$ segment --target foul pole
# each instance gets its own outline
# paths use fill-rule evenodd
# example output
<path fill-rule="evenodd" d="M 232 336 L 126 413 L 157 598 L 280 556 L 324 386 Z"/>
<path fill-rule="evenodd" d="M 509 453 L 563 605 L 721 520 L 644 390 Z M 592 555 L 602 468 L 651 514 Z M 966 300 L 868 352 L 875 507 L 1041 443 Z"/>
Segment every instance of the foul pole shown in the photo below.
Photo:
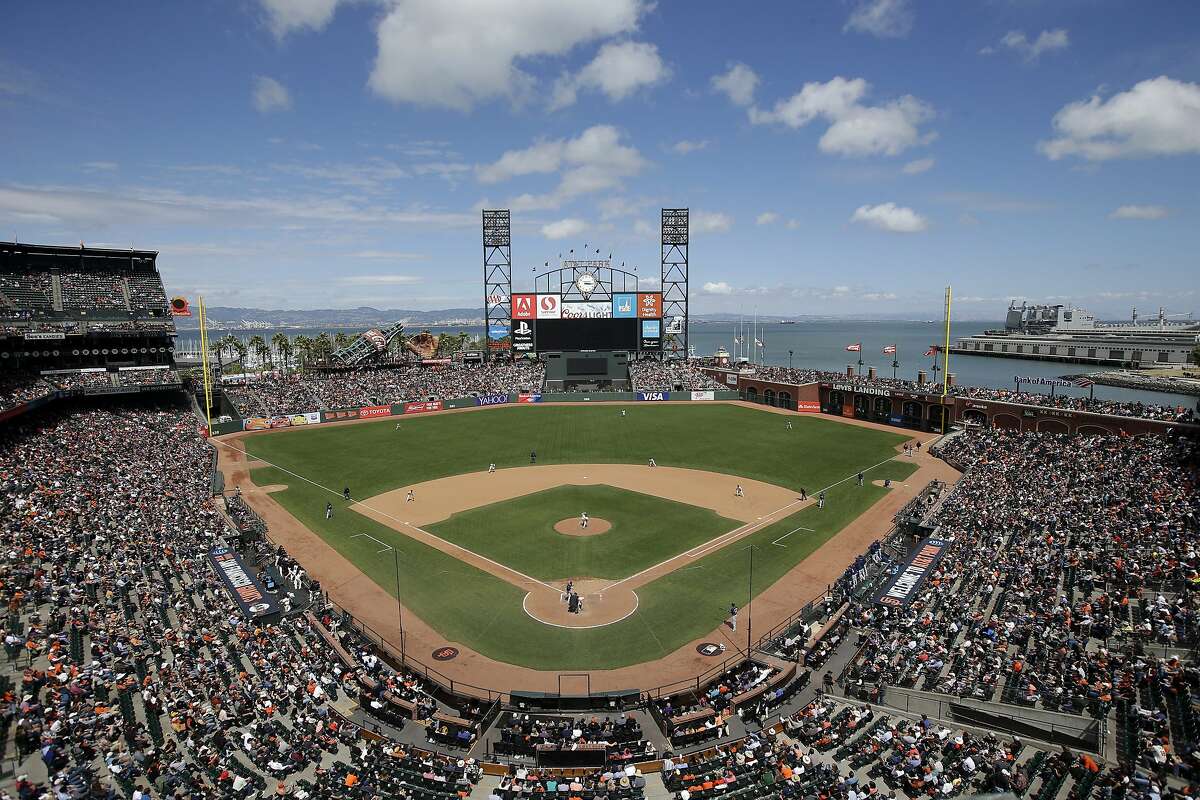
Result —
<path fill-rule="evenodd" d="M 200 339 L 206 419 L 210 436 L 212 429 L 211 415 L 212 397 L 212 391 L 211 374 L 209 364 L 209 347 L 207 331 L 206 308 L 203 296 L 199 296 L 198 299 Z"/>
<path fill-rule="evenodd" d="M 942 397 L 944 398 L 948 392 L 948 379 L 949 375 L 948 368 L 951 316 L 952 287 L 947 285 L 945 295 L 945 328 L 943 352 L 943 386 Z"/>

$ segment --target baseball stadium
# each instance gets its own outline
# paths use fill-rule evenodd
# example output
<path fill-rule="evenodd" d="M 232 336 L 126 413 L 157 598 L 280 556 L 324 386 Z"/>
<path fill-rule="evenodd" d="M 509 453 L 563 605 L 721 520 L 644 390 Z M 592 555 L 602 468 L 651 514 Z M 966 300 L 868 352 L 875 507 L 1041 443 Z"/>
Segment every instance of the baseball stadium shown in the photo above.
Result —
<path fill-rule="evenodd" d="M 956 385 L 943 349 L 943 383 L 804 369 L 693 355 L 688 339 L 689 210 L 661 210 L 661 270 L 652 292 L 608 259 L 568 260 L 513 286 L 509 210 L 482 211 L 484 334 L 477 345 L 392 324 L 292 361 L 284 341 L 272 343 L 278 368 L 253 372 L 235 346 L 207 340 L 203 298 L 196 299 L 203 351 L 177 351 L 174 319 L 193 312 L 189 298 L 168 299 L 154 252 L 3 244 L 3 479 L 7 629 L 8 752 L 17 789 L 91 781 L 113 796 L 459 797 L 564 790 L 583 797 L 774 796 L 871 786 L 908 795 L 1001 792 L 1081 799 L 1194 742 L 1197 429 L 1189 414 L 1158 407 L 1059 402 Z M 1178 758 L 1168 782 L 1184 792 L 1191 766 Z"/>

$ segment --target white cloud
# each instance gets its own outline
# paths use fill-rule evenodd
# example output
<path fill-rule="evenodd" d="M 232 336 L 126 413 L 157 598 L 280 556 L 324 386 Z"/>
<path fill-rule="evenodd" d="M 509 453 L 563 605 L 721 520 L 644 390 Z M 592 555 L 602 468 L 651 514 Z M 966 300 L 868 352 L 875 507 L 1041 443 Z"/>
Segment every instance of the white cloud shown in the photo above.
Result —
<path fill-rule="evenodd" d="M 605 44 L 593 60 L 576 75 L 565 74 L 556 81 L 550 106 L 552 110 L 569 106 L 575 103 L 579 91 L 588 89 L 603 92 L 613 103 L 622 100 L 641 88 L 663 83 L 670 78 L 671 72 L 659 55 L 657 46 L 649 43 L 626 41 Z"/>
<path fill-rule="evenodd" d="M 324 28 L 331 21 L 339 0 L 259 0 L 267 15 L 268 25 L 277 38 L 282 38 L 294 30 L 306 29 L 318 31 Z"/>
<path fill-rule="evenodd" d="M 395 102 L 468 110 L 478 103 L 500 97 L 519 100 L 528 95 L 536 80 L 518 66 L 522 60 L 545 56 L 562 56 L 578 45 L 633 31 L 646 7 L 642 0 L 513 0 L 503 3 L 481 3 L 476 0 L 396 0 L 377 27 L 378 51 L 368 86 L 380 96 Z"/>
<path fill-rule="evenodd" d="M 1055 116 L 1052 123 L 1058 137 L 1038 143 L 1039 150 L 1053 161 L 1073 154 L 1094 161 L 1113 159 L 1200 153 L 1200 84 L 1177 81 L 1165 76 L 1140 81 L 1130 89 L 1103 100 L 1095 94 L 1089 100 L 1067 104 Z"/>
<path fill-rule="evenodd" d="M 1001 38 L 999 45 L 1020 54 L 1026 61 L 1031 62 L 1038 60 L 1043 53 L 1066 49 L 1069 45 L 1069 35 L 1065 29 L 1056 29 L 1052 30 L 1043 30 L 1032 42 L 1023 31 L 1016 30 L 1010 31 Z M 988 46 L 979 51 L 983 55 L 989 55 L 996 52 L 996 47 Z"/>
<path fill-rule="evenodd" d="M 799 219 L 792 218 L 787 221 L 786 226 L 789 230 L 795 230 L 800 228 L 802 223 Z"/>
<path fill-rule="evenodd" d="M 711 80 L 711 86 L 716 91 L 725 94 L 736 106 L 748 106 L 753 102 L 756 89 L 760 79 L 752 69 L 743 63 L 736 62 L 731 64 L 726 72 L 715 76 Z"/>
<path fill-rule="evenodd" d="M 909 162 L 902 167 L 902 172 L 907 175 L 916 175 L 927 171 L 933 167 L 935 163 L 935 158 L 924 158 Z"/>
<path fill-rule="evenodd" d="M 911 32 L 914 21 L 914 14 L 909 0 L 860 0 L 845 24 L 843 31 L 851 31 L 868 34 L 880 38 L 904 38 Z"/>
<path fill-rule="evenodd" d="M 586 231 L 589 226 L 585 221 L 575 218 L 566 218 L 542 226 L 541 231 L 542 235 L 548 239 L 555 240 L 568 238 L 579 235 Z"/>
<path fill-rule="evenodd" d="M 710 295 L 731 295 L 734 291 L 732 286 L 726 282 L 723 281 L 719 282 L 705 282 L 702 287 L 702 293 Z"/>
<path fill-rule="evenodd" d="M 756 225 L 769 225 L 779 221 L 779 213 L 767 211 L 762 213 L 757 216 L 756 221 Z"/>
<path fill-rule="evenodd" d="M 1109 214 L 1109 219 L 1140 220 L 1154 220 L 1166 218 L 1171 213 L 1167 207 L 1156 205 L 1122 205 Z"/>
<path fill-rule="evenodd" d="M 256 76 L 252 96 L 254 107 L 261 113 L 268 113 L 276 111 L 290 109 L 292 104 L 290 94 L 287 88 L 274 79 L 266 76 Z"/>
<path fill-rule="evenodd" d="M 647 237 L 655 235 L 656 231 L 652 225 L 644 220 L 636 220 L 633 226 L 633 231 L 634 235 L 640 238 Z"/>
<path fill-rule="evenodd" d="M 850 221 L 856 223 L 863 223 L 879 230 L 896 233 L 916 233 L 926 230 L 928 226 L 927 220 L 910 208 L 896 205 L 893 201 L 872 206 L 868 205 L 860 206 L 854 213 Z"/>
<path fill-rule="evenodd" d="M 675 143 L 671 148 L 674 152 L 680 155 L 685 155 L 708 148 L 709 144 L 708 140 L 682 140 Z"/>
<path fill-rule="evenodd" d="M 872 302 L 896 300 L 898 296 L 894 293 L 890 292 L 865 292 L 858 295 L 859 299 Z"/>
<path fill-rule="evenodd" d="M 341 283 L 352 285 L 381 286 L 396 285 L 409 285 L 421 282 L 421 277 L 415 276 L 392 274 L 370 274 L 366 275 L 343 276 L 337 280 Z"/>
<path fill-rule="evenodd" d="M 693 211 L 690 215 L 690 227 L 692 233 L 724 233 L 729 231 L 733 224 L 733 218 L 722 212 L 715 212 Z"/>
<path fill-rule="evenodd" d="M 88 172 L 110 172 L 117 171 L 119 167 L 118 162 L 109 161 L 90 161 L 82 164 L 82 168 Z"/>
<path fill-rule="evenodd" d="M 513 209 L 529 210 L 554 208 L 573 198 L 584 194 L 611 189 L 619 185 L 622 179 L 638 174 L 647 164 L 636 148 L 620 143 L 621 133 L 610 125 L 599 125 L 587 129 L 574 139 L 542 140 L 522 150 L 507 151 L 495 163 L 477 168 L 477 176 L 482 183 L 497 183 L 519 176 L 562 172 L 559 184 L 553 192 L 543 195 L 521 195 L 510 204 Z"/>
<path fill-rule="evenodd" d="M 819 142 L 819 148 L 824 152 L 848 156 L 895 155 L 910 148 L 929 143 L 937 136 L 932 132 L 922 133 L 918 127 L 933 116 L 933 107 L 909 94 L 878 106 L 863 105 L 863 100 L 870 90 L 870 86 L 863 78 L 849 79 L 838 76 L 824 83 L 816 82 L 806 83 L 799 92 L 789 98 L 777 102 L 772 110 L 765 111 L 753 106 L 749 111 L 750 121 L 755 124 L 779 124 L 798 129 L 819 118 L 831 123 Z"/>

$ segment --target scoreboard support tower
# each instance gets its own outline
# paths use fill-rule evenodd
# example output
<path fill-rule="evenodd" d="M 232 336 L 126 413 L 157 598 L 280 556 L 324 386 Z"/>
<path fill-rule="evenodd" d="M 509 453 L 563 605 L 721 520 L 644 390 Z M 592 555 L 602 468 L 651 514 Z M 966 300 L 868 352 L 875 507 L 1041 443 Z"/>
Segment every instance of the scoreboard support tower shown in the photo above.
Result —
<path fill-rule="evenodd" d="M 689 240 L 689 208 L 672 209 L 662 208 L 661 213 L 661 286 L 663 307 L 662 311 L 664 327 L 663 359 L 688 358 L 688 262 Z"/>
<path fill-rule="evenodd" d="M 511 345 L 511 337 L 506 335 L 502 341 L 508 344 L 506 348 L 493 350 L 493 330 L 511 331 L 511 243 L 510 210 L 484 210 L 482 214 L 483 264 L 485 315 L 484 340 L 488 358 L 511 360 L 514 355 Z"/>

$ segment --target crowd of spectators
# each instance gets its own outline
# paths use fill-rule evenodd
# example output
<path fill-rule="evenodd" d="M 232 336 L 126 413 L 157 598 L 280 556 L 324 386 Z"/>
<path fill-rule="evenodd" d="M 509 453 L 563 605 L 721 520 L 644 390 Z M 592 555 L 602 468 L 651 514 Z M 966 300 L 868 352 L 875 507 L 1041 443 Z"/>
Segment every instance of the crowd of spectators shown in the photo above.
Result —
<path fill-rule="evenodd" d="M 1194 422 L 1194 409 L 1142 403 L 1138 401 L 1124 401 L 1060 394 L 1052 395 L 1034 392 L 1018 392 L 1013 390 L 982 387 L 954 386 L 951 393 L 962 397 L 1042 406 L 1095 413 L 1170 421 Z"/>
<path fill-rule="evenodd" d="M 54 391 L 54 387 L 46 380 L 39 375 L 28 373 L 15 372 L 7 374 L 0 374 L 0 413 L 20 405 L 42 397 Z"/>
<path fill-rule="evenodd" d="M 324 409 L 336 409 L 417 401 L 451 399 L 473 395 L 499 394 L 516 391 L 539 391 L 544 381 L 545 367 L 541 361 L 521 361 L 516 363 L 462 364 L 431 366 L 413 365 L 396 369 L 373 369 L 342 372 L 318 372 L 265 375 L 243 384 L 225 385 L 224 392 L 243 416 L 270 416 L 309 412 Z"/>
<path fill-rule="evenodd" d="M 1190 422 L 1195 421 L 1195 411 L 1190 408 L 1143 403 L 1138 401 L 1121 401 L 1058 393 L 1053 394 L 997 388 L 951 385 L 948 390 L 952 395 L 967 398 L 1042 406 L 1101 414 L 1107 414 L 1159 420 Z M 833 382 L 868 388 L 885 388 L 903 391 L 940 391 L 940 384 L 919 384 L 915 381 L 882 377 L 848 376 L 843 373 L 775 366 L 756 366 L 755 377 L 763 380 L 802 385 L 818 382 Z"/>
<path fill-rule="evenodd" d="M 726 388 L 690 361 L 644 360 L 629 362 L 629 372 L 633 390 L 638 391 L 657 391 L 716 390 Z"/>
<path fill-rule="evenodd" d="M 182 798 L 247 798 L 264 794 L 297 798 L 376 797 L 403 784 L 411 798 L 448 800 L 476 777 L 473 764 L 364 741 L 357 726 L 342 717 L 331 704 L 343 695 L 361 697 L 368 708 L 374 696 L 414 697 L 423 693 L 415 677 L 397 675 L 330 616 L 295 615 L 273 624 L 247 621 L 207 565 L 206 554 L 229 531 L 208 492 L 211 455 L 191 414 L 169 409 L 52 411 L 12 421 L 0 431 L 0 583 L 8 669 L 1 674 L 0 725 L 14 744 L 19 798 L 132 796 L 136 792 Z"/>
<path fill-rule="evenodd" d="M 951 545 L 915 598 L 906 606 L 863 605 L 852 610 L 855 622 L 869 632 L 859 660 L 846 673 L 848 690 L 863 697 L 883 686 L 900 686 L 1102 718 L 1116 705 L 1119 718 L 1131 724 L 1124 741 L 1130 758 L 1146 765 L 1159 758 L 1163 769 L 1196 771 L 1200 729 L 1190 701 L 1200 697 L 1200 673 L 1174 655 L 1200 644 L 1200 549 L 1200 505 L 1197 442 L 1183 437 L 1070 436 L 983 429 L 957 434 L 938 449 L 941 456 L 965 471 L 953 494 L 943 500 L 929 521 Z"/>

